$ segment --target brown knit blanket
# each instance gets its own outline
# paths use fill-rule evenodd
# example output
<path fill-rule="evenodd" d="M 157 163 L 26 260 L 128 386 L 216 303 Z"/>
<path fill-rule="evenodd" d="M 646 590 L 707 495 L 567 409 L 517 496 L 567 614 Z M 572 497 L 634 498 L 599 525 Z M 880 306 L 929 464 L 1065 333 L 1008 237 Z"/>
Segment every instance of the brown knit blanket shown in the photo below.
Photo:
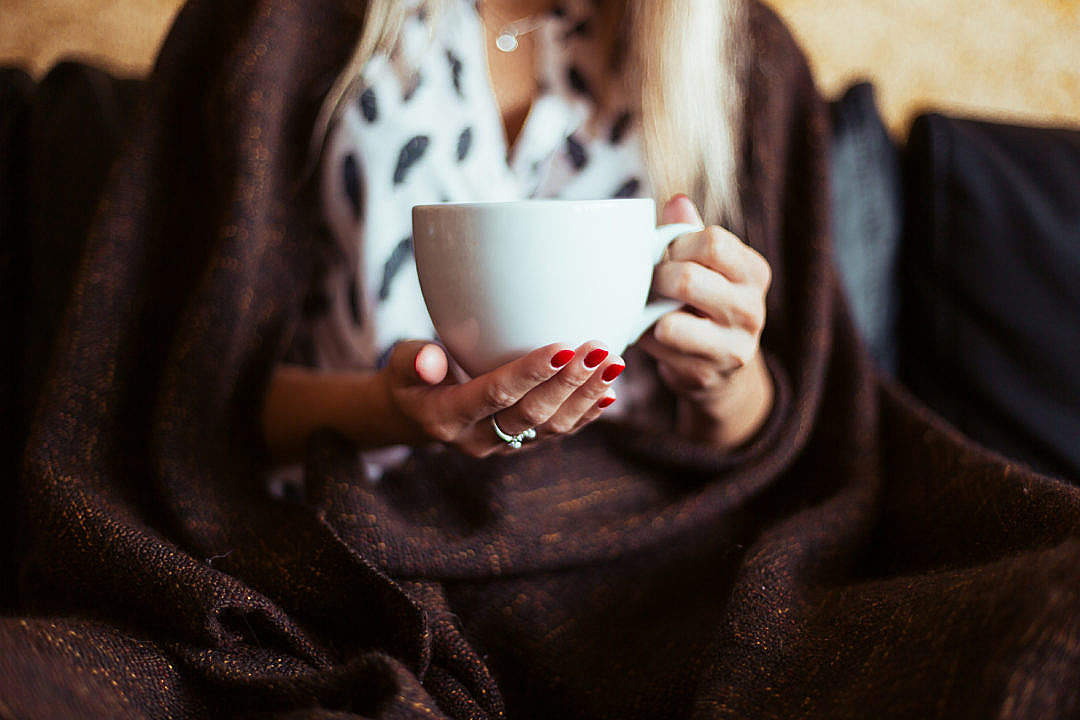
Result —
<path fill-rule="evenodd" d="M 194 0 L 178 18 L 103 195 L 29 437 L 19 495 L 25 532 L 21 596 L 28 615 L 0 619 L 0 716 L 21 718 L 356 717 L 376 718 L 1059 717 L 1080 714 L 1080 492 L 977 448 L 875 373 L 851 325 L 829 261 L 826 117 L 803 58 L 775 15 L 754 4 L 744 180 L 745 237 L 775 269 L 765 339 L 780 396 L 771 418 L 751 447 L 727 456 L 656 429 L 601 424 L 565 441 L 485 462 L 429 450 L 377 484 L 364 480 L 354 448 L 330 432 L 311 439 L 303 503 L 273 499 L 265 491 L 257 421 L 268 372 L 291 341 L 303 297 L 329 249 L 303 162 L 316 110 L 359 28 L 334 0 Z"/>

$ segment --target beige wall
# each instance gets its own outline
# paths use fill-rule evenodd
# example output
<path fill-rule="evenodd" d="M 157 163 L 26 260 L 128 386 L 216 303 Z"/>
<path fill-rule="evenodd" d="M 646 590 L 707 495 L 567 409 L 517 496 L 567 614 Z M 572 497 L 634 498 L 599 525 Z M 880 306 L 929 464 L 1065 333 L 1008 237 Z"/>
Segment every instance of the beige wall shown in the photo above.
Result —
<path fill-rule="evenodd" d="M 1080 0 L 768 0 L 788 21 L 810 56 L 818 82 L 827 94 L 837 93 L 853 79 L 863 77 L 874 80 L 886 118 L 896 135 L 902 135 L 912 114 L 923 108 L 940 108 L 973 114 L 1018 117 L 1028 122 L 1080 124 Z M 40 73 L 59 58 L 73 52 L 101 60 L 128 72 L 143 72 L 149 67 L 159 42 L 180 3 L 176 0 L 0 0 L 0 63 L 20 62 Z"/>
<path fill-rule="evenodd" d="M 173 15 L 182 3 L 177 0 L 0 0 L 0 63 L 7 64 L 17 62 L 37 73 L 44 71 L 59 58 L 73 54 L 104 61 L 114 68 L 135 73 L 147 71 Z"/>
<path fill-rule="evenodd" d="M 786 19 L 810 57 L 818 83 L 825 93 L 837 93 L 856 77 L 871 78 L 878 89 L 878 100 L 895 134 L 902 135 L 913 113 L 927 109 L 942 109 L 960 113 L 1017 118 L 1026 122 L 1080 125 L 1080 0 L 769 0 Z"/>

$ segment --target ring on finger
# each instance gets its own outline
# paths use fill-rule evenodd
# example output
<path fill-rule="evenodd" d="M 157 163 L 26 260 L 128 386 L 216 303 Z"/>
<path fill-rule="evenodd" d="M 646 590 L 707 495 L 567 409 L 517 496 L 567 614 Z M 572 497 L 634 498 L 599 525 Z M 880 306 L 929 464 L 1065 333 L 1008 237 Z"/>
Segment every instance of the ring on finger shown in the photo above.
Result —
<path fill-rule="evenodd" d="M 494 413 L 490 417 L 492 427 L 497 437 L 508 445 L 511 449 L 520 449 L 523 443 L 529 441 L 536 439 L 537 435 L 536 430 L 532 428 L 527 429 L 519 433 L 512 435 L 502 430 L 498 424 Z"/>

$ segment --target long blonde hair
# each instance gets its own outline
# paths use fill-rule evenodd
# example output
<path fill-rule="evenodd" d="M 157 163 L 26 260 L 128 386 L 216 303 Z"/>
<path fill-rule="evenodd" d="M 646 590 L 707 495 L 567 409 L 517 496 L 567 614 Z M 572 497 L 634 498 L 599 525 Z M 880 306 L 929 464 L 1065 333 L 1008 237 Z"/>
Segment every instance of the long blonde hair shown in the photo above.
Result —
<path fill-rule="evenodd" d="M 683 191 L 693 199 L 707 222 L 740 228 L 742 217 L 737 185 L 745 97 L 743 40 L 748 34 L 743 0 L 625 0 L 620 26 L 620 40 L 626 93 L 637 92 L 642 113 L 643 145 L 649 178 L 658 200 Z M 408 5 L 398 0 L 342 0 L 356 3 L 364 18 L 363 29 L 350 59 L 336 79 L 320 110 L 312 143 L 312 157 L 319 157 L 334 117 L 358 89 L 357 80 L 365 63 L 376 53 L 390 53 L 397 43 Z M 425 7 L 434 24 L 449 0 L 425 0 Z"/>

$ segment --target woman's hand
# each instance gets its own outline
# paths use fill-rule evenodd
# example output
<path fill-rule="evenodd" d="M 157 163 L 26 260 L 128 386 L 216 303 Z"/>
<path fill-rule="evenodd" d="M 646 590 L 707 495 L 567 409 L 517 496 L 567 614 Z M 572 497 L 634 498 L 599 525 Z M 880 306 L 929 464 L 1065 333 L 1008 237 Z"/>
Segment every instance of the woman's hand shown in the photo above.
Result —
<path fill-rule="evenodd" d="M 413 444 L 436 441 L 451 445 L 472 456 L 484 457 L 509 446 L 494 433 L 489 417 L 495 413 L 500 428 L 511 436 L 533 427 L 539 438 L 572 434 L 597 418 L 616 398 L 611 384 L 625 367 L 624 362 L 596 343 L 588 343 L 574 350 L 559 344 L 549 345 L 461 385 L 448 379 L 447 356 L 438 345 L 416 341 L 399 343 L 394 349 L 387 367 L 378 374 L 392 421 L 398 425 L 398 433 Z"/>
<path fill-rule="evenodd" d="M 670 245 L 664 260 L 655 271 L 653 288 L 656 293 L 684 302 L 687 307 L 664 315 L 638 344 L 657 360 L 661 379 L 680 396 L 678 430 L 691 437 L 729 449 L 745 442 L 762 425 L 771 410 L 773 398 L 772 382 L 758 346 L 765 321 L 765 298 L 772 278 L 768 261 L 733 234 L 715 225 L 681 236 Z M 676 195 L 663 209 L 663 223 L 684 222 L 702 224 L 697 210 L 686 195 Z"/>

